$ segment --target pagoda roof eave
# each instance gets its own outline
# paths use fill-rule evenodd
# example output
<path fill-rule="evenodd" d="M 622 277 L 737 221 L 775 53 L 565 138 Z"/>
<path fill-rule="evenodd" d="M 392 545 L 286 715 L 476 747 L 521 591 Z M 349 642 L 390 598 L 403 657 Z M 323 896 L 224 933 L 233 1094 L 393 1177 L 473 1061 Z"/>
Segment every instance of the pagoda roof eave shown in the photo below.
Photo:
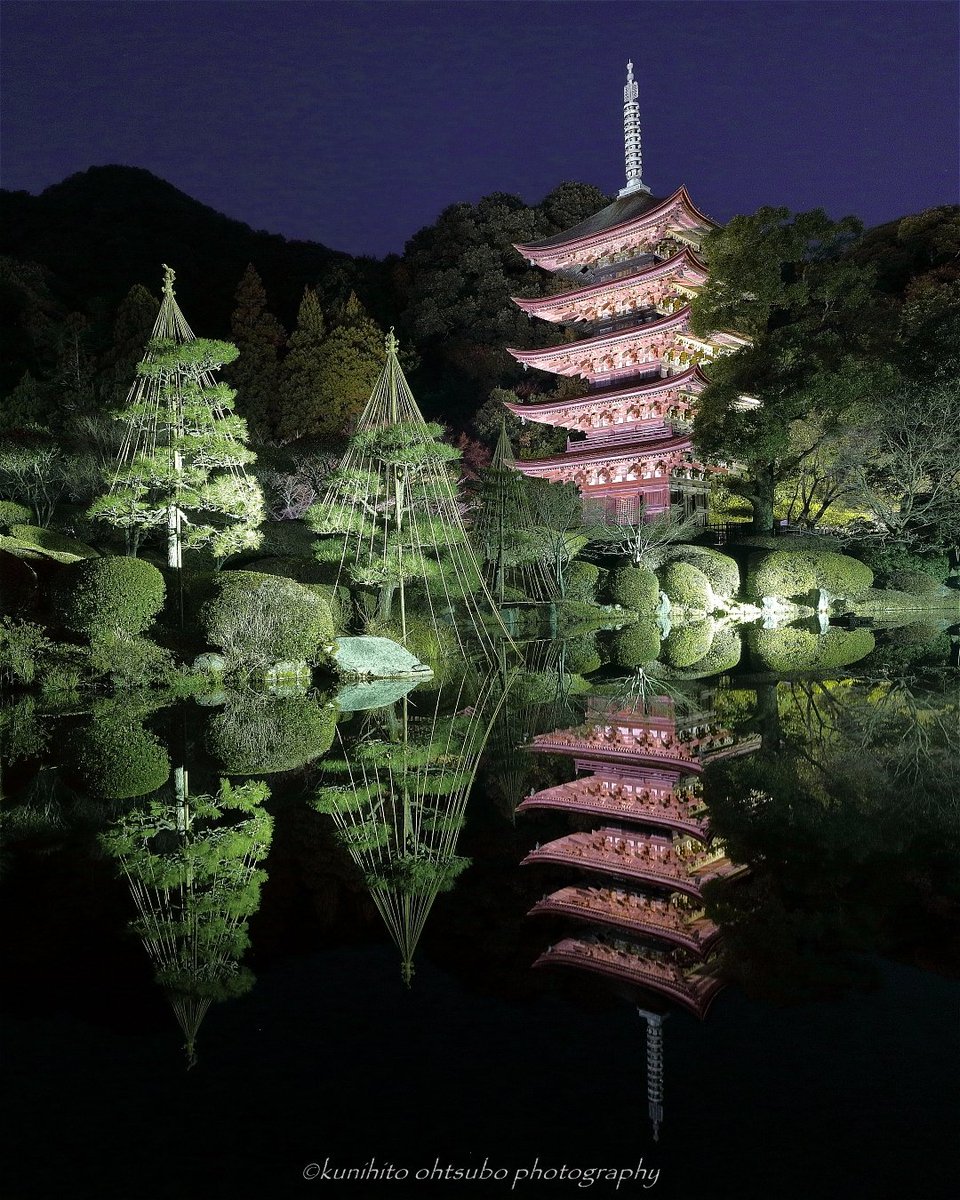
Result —
<path fill-rule="evenodd" d="M 692 439 L 688 436 L 679 436 L 656 442 L 651 441 L 600 448 L 579 453 L 573 449 L 559 455 L 533 460 L 517 460 L 515 468 L 523 473 L 527 468 L 544 468 L 555 466 L 571 467 L 583 463 L 602 461 L 613 463 L 623 460 L 657 456 L 667 452 L 692 449 Z"/>
<path fill-rule="evenodd" d="M 647 194 L 635 194 L 629 197 L 619 198 L 592 216 L 565 231 L 534 243 L 514 244 L 514 248 L 522 255 L 529 259 L 545 252 L 579 247 L 635 224 L 645 223 L 679 199 L 686 205 L 693 215 L 701 219 L 710 227 L 716 227 L 718 223 L 703 213 L 693 204 L 685 185 L 681 185 L 674 193 L 665 198 L 657 198 Z"/>
<path fill-rule="evenodd" d="M 536 366 L 536 360 L 581 350 L 585 347 L 598 348 L 605 345 L 614 346 L 622 342 L 628 342 L 639 334 L 645 334 L 666 332 L 685 323 L 690 316 L 690 306 L 686 305 L 675 313 L 663 317 L 659 319 L 612 332 L 599 334 L 534 350 L 522 350 L 506 346 L 507 352 L 520 362 L 530 366 Z"/>
<path fill-rule="evenodd" d="M 667 259 L 656 262 L 633 274 L 617 279 L 608 280 L 548 296 L 531 298 L 511 297 L 512 302 L 524 311 L 534 315 L 542 309 L 549 308 L 561 303 L 584 299 L 617 287 L 630 285 L 647 278 L 669 273 L 669 269 L 680 265 L 683 259 L 686 264 L 707 272 L 706 264 L 702 262 L 690 247 L 684 247 L 681 251 Z"/>
<path fill-rule="evenodd" d="M 700 366 L 697 364 L 683 372 L 642 381 L 625 388 L 621 387 L 610 390 L 598 389 L 585 396 L 563 401 L 549 402 L 533 405 L 518 404 L 504 401 L 504 406 L 518 417 L 537 421 L 537 413 L 546 414 L 555 411 L 577 409 L 587 409 L 597 404 L 625 400 L 651 393 L 696 382 L 705 386 L 710 381 Z"/>

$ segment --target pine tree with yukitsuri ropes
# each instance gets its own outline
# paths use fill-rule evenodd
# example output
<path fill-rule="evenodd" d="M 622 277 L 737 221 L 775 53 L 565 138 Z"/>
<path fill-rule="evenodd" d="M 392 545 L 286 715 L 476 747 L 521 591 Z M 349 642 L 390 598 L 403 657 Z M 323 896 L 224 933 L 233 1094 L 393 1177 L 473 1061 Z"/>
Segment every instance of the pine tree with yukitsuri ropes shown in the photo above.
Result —
<path fill-rule="evenodd" d="M 367 613 L 377 624 L 395 623 L 397 639 L 407 645 L 411 618 L 432 628 L 441 639 L 455 637 L 464 656 L 478 648 L 491 660 L 496 660 L 498 639 L 510 639 L 485 584 L 463 522 L 456 480 L 452 473 L 461 453 L 441 440 L 443 428 L 424 420 L 397 360 L 397 342 L 391 330 L 386 339 L 386 361 L 341 463 L 329 479 L 325 497 L 308 511 L 306 520 L 320 537 L 316 549 L 317 559 L 337 565 L 337 582 L 349 586 L 357 611 Z"/>
<path fill-rule="evenodd" d="M 246 422 L 234 413 L 235 391 L 214 378 L 218 369 L 236 359 L 238 351 L 231 343 L 195 338 L 174 298 L 172 269 L 165 267 L 163 302 L 147 349 L 124 405 L 114 416 L 126 424 L 126 432 L 106 494 L 92 503 L 88 515 L 125 530 L 128 552 L 135 554 L 144 533 L 161 530 L 166 536 L 168 566 L 182 568 L 184 548 L 208 547 L 217 562 L 260 545 L 264 505 L 259 485 L 244 470 L 257 457 L 247 446 Z"/>
<path fill-rule="evenodd" d="M 184 768 L 177 768 L 175 797 L 147 801 L 126 814 L 100 840 L 105 851 L 119 862 L 139 914 L 130 927 L 140 936 L 151 958 L 157 982 L 164 988 L 184 1034 L 188 1066 L 196 1062 L 196 1039 L 201 1022 L 212 1003 L 246 994 L 252 987 L 255 977 L 239 963 L 249 944 L 248 920 L 259 909 L 261 888 L 267 874 L 258 867 L 268 853 L 272 838 L 272 819 L 262 806 L 270 791 L 263 783 L 251 782 L 235 787 L 222 779 L 218 796 L 188 796 Z"/>
<path fill-rule="evenodd" d="M 536 526 L 523 478 L 516 468 L 515 459 L 503 420 L 489 468 L 481 472 L 478 507 L 473 524 L 473 539 L 483 566 L 485 582 L 499 605 L 505 602 L 508 588 L 533 601 L 548 602 L 558 599 L 559 592 L 547 559 L 550 551 L 548 531 Z"/>
<path fill-rule="evenodd" d="M 457 853 L 457 843 L 465 821 L 467 802 L 481 756 L 505 693 L 501 672 L 490 669 L 482 680 L 471 674 L 441 685 L 436 691 L 419 691 L 369 715 L 356 738 L 345 737 L 338 726 L 339 747 L 322 764 L 321 784 L 312 800 L 313 808 L 334 818 L 338 839 L 362 873 L 375 904 L 401 954 L 402 976 L 408 987 L 414 973 L 414 953 L 437 895 L 451 890 L 471 861 Z"/>

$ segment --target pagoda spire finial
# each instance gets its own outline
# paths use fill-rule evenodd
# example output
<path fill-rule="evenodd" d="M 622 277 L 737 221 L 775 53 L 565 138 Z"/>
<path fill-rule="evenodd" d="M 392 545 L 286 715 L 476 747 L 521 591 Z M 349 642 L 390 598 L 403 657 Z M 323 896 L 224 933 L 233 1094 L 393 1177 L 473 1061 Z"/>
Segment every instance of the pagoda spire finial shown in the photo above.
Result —
<path fill-rule="evenodd" d="M 638 85 L 633 76 L 633 64 L 630 60 L 627 65 L 627 81 L 623 91 L 623 114 L 626 178 L 626 185 L 618 194 L 620 198 L 639 191 L 650 193 L 650 188 L 642 181 L 641 130 L 638 97 Z"/>

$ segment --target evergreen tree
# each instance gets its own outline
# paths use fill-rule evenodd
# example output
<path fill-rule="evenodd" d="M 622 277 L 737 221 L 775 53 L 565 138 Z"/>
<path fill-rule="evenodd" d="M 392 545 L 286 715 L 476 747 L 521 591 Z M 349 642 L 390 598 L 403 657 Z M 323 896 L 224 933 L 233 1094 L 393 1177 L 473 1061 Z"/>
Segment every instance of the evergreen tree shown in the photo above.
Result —
<path fill-rule="evenodd" d="M 246 446 L 246 425 L 233 411 L 234 390 L 214 380 L 214 372 L 238 356 L 232 344 L 194 338 L 173 297 L 173 271 L 167 268 L 162 306 L 146 356 L 137 369 L 137 379 L 116 418 L 126 423 L 126 435 L 108 493 L 90 505 L 90 516 L 127 530 L 129 547 L 135 551 L 141 530 L 165 529 L 170 567 L 181 567 L 183 546 L 209 546 L 217 560 L 259 544 L 264 502 L 257 483 L 247 478 L 243 468 L 256 457 Z"/>
<path fill-rule="evenodd" d="M 309 426 L 308 415 L 313 411 L 318 387 L 318 377 L 322 360 L 322 346 L 326 331 L 326 326 L 316 292 L 307 286 L 299 307 L 296 327 L 287 344 L 288 352 L 281 366 L 276 424 L 276 431 L 281 440 L 288 441 L 307 435 Z"/>
<path fill-rule="evenodd" d="M 383 335 L 352 292 L 339 319 L 325 338 L 317 339 L 319 307 L 314 294 L 301 337 L 301 318 L 298 318 L 298 331 L 291 340 L 291 352 L 284 364 L 284 384 L 281 391 L 280 435 L 284 438 L 309 437 L 325 440 L 336 439 L 348 434 L 362 410 L 381 370 Z"/>
<path fill-rule="evenodd" d="M 286 333 L 278 321 L 266 308 L 266 293 L 256 268 L 249 263 L 235 294 L 236 305 L 231 318 L 231 337 L 239 352 L 239 358 L 225 370 L 225 377 L 237 392 L 237 409 L 246 420 L 252 437 L 256 440 L 263 439 L 270 433 L 276 412 L 280 385 L 279 350 L 286 344 Z"/>

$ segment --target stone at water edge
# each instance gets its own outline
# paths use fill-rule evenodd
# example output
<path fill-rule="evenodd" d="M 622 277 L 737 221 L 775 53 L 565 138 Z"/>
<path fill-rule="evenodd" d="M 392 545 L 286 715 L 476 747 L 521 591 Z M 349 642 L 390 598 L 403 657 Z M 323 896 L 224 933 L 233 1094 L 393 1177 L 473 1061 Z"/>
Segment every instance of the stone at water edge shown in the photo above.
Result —
<path fill-rule="evenodd" d="M 364 711 L 385 707 L 396 702 L 415 688 L 420 680 L 416 678 L 362 681 L 350 683 L 338 691 L 335 698 L 340 712 Z"/>
<path fill-rule="evenodd" d="M 337 637 L 336 649 L 332 655 L 333 666 L 340 675 L 350 678 L 426 678 L 432 675 L 432 670 L 423 664 L 406 649 L 388 638 L 369 636 Z"/>

